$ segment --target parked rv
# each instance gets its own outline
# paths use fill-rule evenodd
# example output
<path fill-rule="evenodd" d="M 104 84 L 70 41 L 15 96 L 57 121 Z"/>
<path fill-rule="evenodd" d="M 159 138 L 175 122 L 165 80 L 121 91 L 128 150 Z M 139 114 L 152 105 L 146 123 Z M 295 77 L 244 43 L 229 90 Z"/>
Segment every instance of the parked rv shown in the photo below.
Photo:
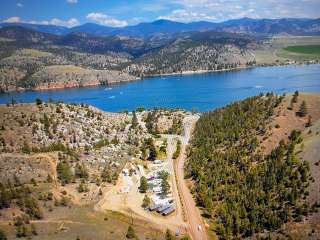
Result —
<path fill-rule="evenodd" d="M 175 207 L 173 206 L 172 206 L 168 208 L 161 213 L 163 214 L 161 215 L 166 216 L 170 214 L 175 211 Z"/>

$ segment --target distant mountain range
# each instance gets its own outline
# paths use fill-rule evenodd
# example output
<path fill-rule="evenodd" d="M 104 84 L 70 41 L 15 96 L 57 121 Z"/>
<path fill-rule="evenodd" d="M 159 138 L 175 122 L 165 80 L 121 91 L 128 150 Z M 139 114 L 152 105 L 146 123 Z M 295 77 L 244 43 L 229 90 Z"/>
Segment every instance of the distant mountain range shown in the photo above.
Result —
<path fill-rule="evenodd" d="M 188 41 L 194 43 L 221 44 L 234 44 L 240 47 L 244 47 L 251 42 L 255 42 L 258 38 L 249 36 L 251 35 L 222 32 L 217 32 L 213 30 L 204 31 L 200 32 L 196 31 L 181 32 L 169 35 L 159 35 L 147 38 L 142 38 L 127 36 L 120 36 L 116 35 L 108 36 L 101 36 L 84 32 L 72 32 L 67 34 L 59 35 L 49 33 L 20 26 L 8 26 L 0 28 L 0 38 L 16 40 L 12 43 L 7 43 L 7 48 L 12 45 L 12 46 L 22 48 L 31 48 L 46 47 L 50 45 L 62 46 L 67 47 L 71 47 L 79 51 L 104 54 L 111 52 L 120 52 L 129 54 L 134 57 L 137 57 L 150 52 L 156 51 L 176 41 Z"/>
<path fill-rule="evenodd" d="M 119 28 L 105 26 L 89 23 L 70 28 L 60 26 L 31 24 L 25 23 L 1 23 L 0 27 L 11 26 L 19 26 L 38 31 L 58 35 L 62 35 L 79 32 L 100 36 L 110 36 L 114 35 L 149 38 L 156 36 L 176 34 L 183 32 L 212 30 L 221 32 L 242 33 L 248 34 L 271 35 L 285 34 L 294 35 L 320 35 L 320 19 L 307 19 L 295 18 L 273 19 L 259 19 L 241 18 L 243 19 L 230 20 L 223 22 L 217 23 L 202 21 L 198 22 L 184 23 L 167 20 L 159 20 L 149 23 L 141 23 L 136 25 Z"/>

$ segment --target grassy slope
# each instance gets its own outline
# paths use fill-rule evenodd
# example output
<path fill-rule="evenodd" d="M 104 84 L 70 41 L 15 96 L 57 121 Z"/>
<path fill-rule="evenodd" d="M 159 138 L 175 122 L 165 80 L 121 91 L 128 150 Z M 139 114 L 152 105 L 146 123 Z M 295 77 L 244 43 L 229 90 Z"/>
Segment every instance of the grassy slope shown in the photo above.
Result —
<path fill-rule="evenodd" d="M 110 240 L 117 239 L 126 239 L 125 236 L 127 232 L 128 226 L 132 223 L 132 219 L 116 212 L 109 212 L 103 213 L 94 211 L 92 206 L 73 206 L 69 208 L 63 207 L 55 208 L 52 213 L 46 213 L 46 217 L 42 220 L 38 221 L 33 221 L 36 227 L 39 236 L 33 236 L 32 239 L 39 240 L 75 240 L 79 236 L 81 240 L 98 239 Z M 157 230 L 154 229 L 147 223 L 133 219 L 133 227 L 139 239 L 153 239 L 158 240 L 163 239 L 163 234 Z M 0 228 L 5 230 L 9 239 L 15 239 L 15 228 L 6 221 L 2 221 L 0 224 Z"/>

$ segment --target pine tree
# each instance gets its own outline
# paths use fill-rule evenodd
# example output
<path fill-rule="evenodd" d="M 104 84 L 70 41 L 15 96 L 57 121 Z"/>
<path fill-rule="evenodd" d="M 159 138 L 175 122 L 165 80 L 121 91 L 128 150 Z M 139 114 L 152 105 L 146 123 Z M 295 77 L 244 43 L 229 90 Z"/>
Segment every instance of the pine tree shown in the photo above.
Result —
<path fill-rule="evenodd" d="M 135 238 L 136 236 L 135 232 L 132 226 L 130 225 L 129 225 L 126 236 L 126 238 L 131 239 Z"/>
<path fill-rule="evenodd" d="M 81 178 L 88 179 L 89 175 L 87 170 L 85 166 L 82 163 L 81 166 L 78 162 L 75 167 L 75 175 L 76 177 Z"/>
<path fill-rule="evenodd" d="M 31 150 L 30 147 L 26 141 L 24 141 L 24 143 L 21 150 L 22 150 L 22 152 L 26 154 L 30 154 Z"/>
<path fill-rule="evenodd" d="M 88 192 L 88 188 L 86 184 L 82 183 L 80 183 L 78 187 L 77 188 L 77 189 L 79 193 Z"/>
<path fill-rule="evenodd" d="M 49 173 L 47 177 L 47 182 L 50 183 L 54 182 L 53 181 L 53 179 L 51 175 Z"/>
<path fill-rule="evenodd" d="M 105 182 L 111 183 L 112 182 L 112 178 L 110 170 L 106 167 L 105 167 L 102 172 L 101 175 L 102 181 Z"/>
<path fill-rule="evenodd" d="M 162 192 L 165 196 L 166 195 L 169 193 L 170 187 L 169 183 L 168 183 L 167 179 L 163 179 L 161 183 L 161 186 Z"/>
<path fill-rule="evenodd" d="M 148 195 L 145 195 L 143 200 L 142 207 L 145 208 L 149 207 L 151 202 L 150 197 L 149 199 Z"/>
<path fill-rule="evenodd" d="M 31 233 L 34 235 L 38 235 L 38 233 L 34 224 L 31 224 L 30 228 L 31 226 Z"/>
<path fill-rule="evenodd" d="M 308 117 L 308 122 L 306 123 L 306 127 L 311 127 L 312 125 L 312 118 L 310 114 Z"/>
<path fill-rule="evenodd" d="M 156 159 L 157 155 L 155 146 L 152 144 L 149 149 L 149 156 L 148 160 L 153 161 Z"/>
<path fill-rule="evenodd" d="M 59 162 L 57 166 L 57 172 L 59 180 L 61 181 L 63 185 L 66 184 L 70 183 L 73 177 L 72 174 L 69 164 L 65 161 L 61 161 L 63 162 Z"/>
<path fill-rule="evenodd" d="M 10 206 L 10 204 L 11 200 L 9 191 L 4 188 L 3 188 L 0 193 L 0 209 L 5 208 L 11 207 Z"/>
<path fill-rule="evenodd" d="M 143 146 L 141 149 L 141 158 L 142 160 L 146 160 L 147 156 L 147 152 L 145 148 Z"/>
<path fill-rule="evenodd" d="M 166 232 L 165 236 L 165 240 L 175 240 L 175 238 L 169 229 L 167 229 Z"/>
<path fill-rule="evenodd" d="M 297 114 L 301 117 L 305 117 L 306 116 L 308 112 L 306 103 L 304 100 L 300 106 L 299 110 Z"/>
<path fill-rule="evenodd" d="M 25 225 L 23 224 L 24 225 L 20 225 L 16 227 L 16 232 L 17 230 L 16 234 L 17 238 L 27 237 L 27 229 Z"/>
<path fill-rule="evenodd" d="M 190 237 L 188 236 L 184 236 L 180 239 L 183 240 L 190 240 Z"/>
<path fill-rule="evenodd" d="M 296 90 L 293 96 L 292 101 L 293 103 L 297 103 L 299 94 L 298 90 L 297 92 Z"/>
<path fill-rule="evenodd" d="M 43 216 L 42 210 L 40 208 L 36 199 L 32 197 L 28 197 L 24 200 L 25 212 L 32 218 L 37 219 L 41 219 Z"/>
<path fill-rule="evenodd" d="M 1 228 L 0 230 L 0 240 L 7 240 L 7 237 L 5 233 Z"/>
<path fill-rule="evenodd" d="M 136 113 L 137 112 L 133 111 L 132 123 L 131 126 L 132 128 L 136 128 L 138 125 L 138 119 L 136 115 Z"/>
<path fill-rule="evenodd" d="M 142 176 L 140 179 L 140 186 L 139 188 L 141 193 L 146 193 L 148 186 L 148 185 L 146 177 Z"/>

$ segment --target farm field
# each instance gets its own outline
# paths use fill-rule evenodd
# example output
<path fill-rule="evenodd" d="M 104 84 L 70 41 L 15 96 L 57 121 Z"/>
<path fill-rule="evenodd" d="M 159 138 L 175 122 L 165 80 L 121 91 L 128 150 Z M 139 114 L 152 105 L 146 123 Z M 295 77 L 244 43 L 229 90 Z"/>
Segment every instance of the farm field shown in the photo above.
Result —
<path fill-rule="evenodd" d="M 284 49 L 285 50 L 291 52 L 306 54 L 312 54 L 317 55 L 315 54 L 320 54 L 320 45 L 298 45 L 296 46 L 289 46 Z"/>
<path fill-rule="evenodd" d="M 258 48 L 257 50 L 253 51 L 253 55 L 254 55 L 258 64 L 271 64 L 278 63 L 280 64 L 292 61 L 301 62 L 319 60 L 320 58 L 320 37 L 316 36 L 291 36 L 289 37 L 274 37 L 265 42 L 262 48 Z"/>

